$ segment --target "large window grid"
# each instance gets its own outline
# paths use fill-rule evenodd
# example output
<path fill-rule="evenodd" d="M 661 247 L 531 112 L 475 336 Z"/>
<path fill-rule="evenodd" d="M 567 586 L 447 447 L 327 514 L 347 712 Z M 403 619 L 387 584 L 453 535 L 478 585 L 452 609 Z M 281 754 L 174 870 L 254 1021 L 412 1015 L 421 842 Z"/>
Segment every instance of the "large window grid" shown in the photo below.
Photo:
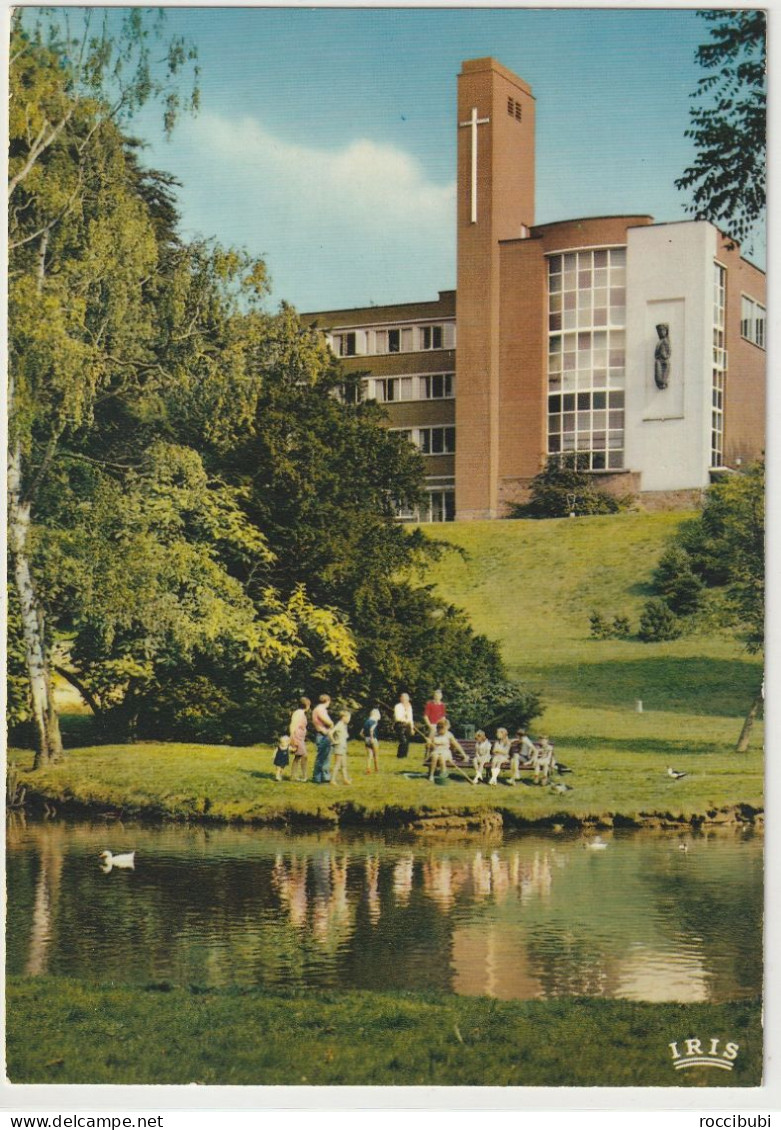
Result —
<path fill-rule="evenodd" d="M 727 364 L 727 355 L 725 347 L 726 277 L 726 269 L 718 263 L 714 263 L 713 328 L 712 400 L 711 457 L 711 467 L 723 466 L 724 399 Z"/>
<path fill-rule="evenodd" d="M 431 374 L 382 378 L 368 378 L 363 383 L 364 397 L 383 403 L 437 399 L 452 399 L 455 394 L 455 373 L 436 373 Z"/>
<path fill-rule="evenodd" d="M 548 449 L 550 454 L 579 453 L 588 468 L 594 470 L 622 469 L 624 465 L 625 312 L 626 308 L 626 248 L 604 248 L 551 255 L 548 260 L 548 388 L 549 392 Z"/>
<path fill-rule="evenodd" d="M 755 300 L 745 295 L 741 295 L 741 336 L 747 340 L 763 349 L 765 348 L 765 324 L 766 314 L 765 307 Z"/>

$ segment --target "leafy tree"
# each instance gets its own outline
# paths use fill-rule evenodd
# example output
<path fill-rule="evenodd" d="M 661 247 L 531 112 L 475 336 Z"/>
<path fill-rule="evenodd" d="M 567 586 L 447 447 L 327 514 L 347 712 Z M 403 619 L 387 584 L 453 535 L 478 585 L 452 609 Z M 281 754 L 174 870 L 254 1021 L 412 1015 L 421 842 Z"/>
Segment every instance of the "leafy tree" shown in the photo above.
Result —
<path fill-rule="evenodd" d="M 596 487 L 587 472 L 584 458 L 576 453 L 561 455 L 549 456 L 545 467 L 531 482 L 529 502 L 512 505 L 510 517 L 539 519 L 565 517 L 571 514 L 580 515 L 608 514 L 617 512 L 628 503 Z"/>
<path fill-rule="evenodd" d="M 120 181 L 122 143 L 115 124 L 156 94 L 166 99 L 166 126 L 172 126 L 180 101 L 170 82 L 194 54 L 180 39 L 169 42 L 162 67 L 153 63 L 150 33 L 139 10 L 106 14 L 97 30 L 92 10 L 73 16 L 79 23 L 78 34 L 71 34 L 69 11 L 50 9 L 30 29 L 29 14 L 18 8 L 13 16 L 10 57 L 9 170 L 9 356 L 8 541 L 19 606 L 37 747 L 36 765 L 60 755 L 62 747 L 52 696 L 49 656 L 51 639 L 30 557 L 30 539 L 40 491 L 65 437 L 89 422 L 97 398 L 117 385 L 121 364 L 136 375 L 134 360 L 150 361 L 140 328 L 149 328 L 139 313 L 145 280 L 155 277 L 154 242 L 139 201 Z"/>
<path fill-rule="evenodd" d="M 733 629 L 742 640 L 747 651 L 753 654 L 761 651 L 764 641 L 765 593 L 764 461 L 747 466 L 741 473 L 724 476 L 708 489 L 702 512 L 696 519 L 683 525 L 666 557 L 671 561 L 679 560 L 681 553 L 685 554 L 692 572 L 702 583 L 701 595 L 710 591 L 719 601 L 711 601 L 720 620 Z M 759 687 L 745 722 L 738 744 L 738 752 L 747 749 L 752 724 L 762 702 L 762 691 Z"/>
<path fill-rule="evenodd" d="M 698 48 L 695 58 L 709 73 L 700 79 L 694 95 L 696 102 L 690 112 L 691 124 L 685 135 L 693 139 L 697 154 L 694 162 L 675 183 L 677 188 L 693 192 L 688 212 L 722 226 L 739 241 L 745 239 L 763 216 L 765 207 L 766 131 L 766 13 L 762 10 L 715 10 L 698 11 L 699 16 L 710 24 L 710 40 Z"/>

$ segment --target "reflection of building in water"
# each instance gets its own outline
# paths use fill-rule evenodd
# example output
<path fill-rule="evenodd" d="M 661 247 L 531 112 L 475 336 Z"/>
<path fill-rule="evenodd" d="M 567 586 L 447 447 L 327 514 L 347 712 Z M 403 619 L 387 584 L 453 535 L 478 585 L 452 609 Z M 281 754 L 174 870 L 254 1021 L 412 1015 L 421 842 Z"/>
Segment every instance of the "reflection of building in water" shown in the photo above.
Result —
<path fill-rule="evenodd" d="M 698 1003 L 709 1001 L 709 976 L 704 966 L 701 954 L 663 951 L 659 952 L 643 948 L 636 950 L 624 959 L 617 962 L 615 995 L 631 1000 L 660 1003 L 671 1001 L 685 1003 Z"/>
<path fill-rule="evenodd" d="M 396 901 L 399 906 L 406 906 L 409 900 L 412 889 L 414 868 L 414 857 L 411 853 L 398 860 L 394 867 L 393 874 L 393 888 Z"/>
<path fill-rule="evenodd" d="M 466 995 L 486 995 L 502 999 L 534 999 L 544 995 L 541 982 L 530 968 L 525 945 L 525 931 L 521 928 L 510 933 L 505 922 L 482 924 L 470 924 L 454 929 L 451 956 L 453 972 L 452 988 L 455 993 Z"/>

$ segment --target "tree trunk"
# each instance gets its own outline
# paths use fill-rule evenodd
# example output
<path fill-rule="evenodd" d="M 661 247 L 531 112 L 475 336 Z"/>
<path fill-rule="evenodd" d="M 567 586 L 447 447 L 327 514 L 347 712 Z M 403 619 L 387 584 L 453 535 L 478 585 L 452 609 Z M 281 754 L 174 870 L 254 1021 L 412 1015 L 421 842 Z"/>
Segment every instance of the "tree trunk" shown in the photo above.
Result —
<path fill-rule="evenodd" d="M 36 752 L 33 769 L 61 758 L 63 752 L 58 718 L 53 702 L 50 676 L 45 648 L 43 616 L 37 596 L 27 553 L 27 542 L 31 520 L 30 504 L 21 498 L 21 446 L 16 442 L 9 449 L 8 485 L 9 497 L 9 520 L 8 539 L 13 561 L 15 581 L 21 606 L 23 633 L 36 736 Z"/>
<path fill-rule="evenodd" d="M 750 709 L 744 721 L 740 736 L 737 744 L 735 752 L 742 753 L 746 752 L 748 748 L 751 733 L 756 716 L 763 702 L 763 687 L 760 687 L 759 691 L 753 701 Z"/>

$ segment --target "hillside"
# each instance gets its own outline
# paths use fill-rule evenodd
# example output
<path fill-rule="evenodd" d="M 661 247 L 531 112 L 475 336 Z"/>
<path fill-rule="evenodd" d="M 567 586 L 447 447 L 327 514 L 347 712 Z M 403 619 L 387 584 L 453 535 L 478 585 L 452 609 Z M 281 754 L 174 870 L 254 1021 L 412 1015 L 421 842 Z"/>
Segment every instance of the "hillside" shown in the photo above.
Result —
<path fill-rule="evenodd" d="M 761 661 L 748 655 L 728 632 L 702 632 L 663 644 L 645 644 L 636 639 L 599 641 L 590 638 L 588 615 L 593 608 L 608 616 L 627 614 L 635 631 L 641 607 L 650 595 L 651 574 L 667 540 L 688 514 L 676 513 L 630 513 L 613 516 L 542 521 L 512 521 L 444 524 L 427 531 L 463 552 L 446 552 L 427 574 L 444 598 L 468 609 L 476 629 L 499 641 L 512 675 L 542 691 L 547 712 L 537 725 L 574 739 L 582 731 L 637 742 L 663 730 L 666 737 L 703 738 L 702 719 L 709 718 L 708 732 L 720 734 L 728 747 L 736 740 L 740 725 L 761 676 Z M 644 714 L 634 712 L 637 699 L 642 699 Z M 761 742 L 759 727 L 754 741 Z"/>

